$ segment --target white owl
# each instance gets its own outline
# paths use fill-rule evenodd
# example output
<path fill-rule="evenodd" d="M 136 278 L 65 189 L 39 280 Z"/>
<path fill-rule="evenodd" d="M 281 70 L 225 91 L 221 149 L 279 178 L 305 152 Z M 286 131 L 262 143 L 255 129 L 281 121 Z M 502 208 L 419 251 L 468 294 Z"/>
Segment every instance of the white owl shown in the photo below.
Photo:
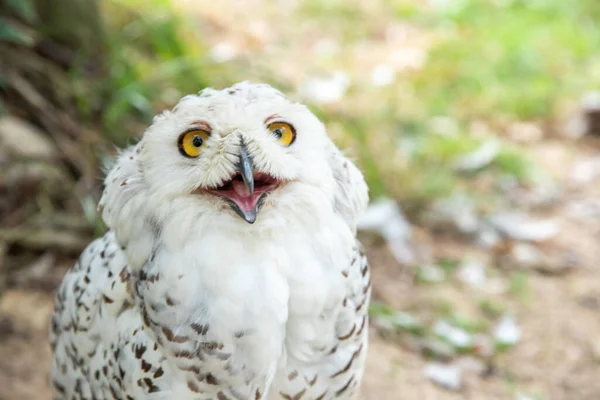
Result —
<path fill-rule="evenodd" d="M 356 237 L 356 224 L 368 201 L 368 190 L 360 171 L 342 155 L 327 136 L 324 126 L 305 106 L 291 101 L 268 85 L 243 82 L 223 90 L 205 89 L 198 95 L 185 96 L 173 110 L 157 116 L 138 144 L 122 152 L 107 178 L 99 208 L 110 232 L 88 246 L 59 287 L 50 333 L 53 356 L 52 382 L 54 399 L 256 399 L 311 400 L 357 399 L 367 351 L 368 307 L 371 289 L 369 268 Z"/>

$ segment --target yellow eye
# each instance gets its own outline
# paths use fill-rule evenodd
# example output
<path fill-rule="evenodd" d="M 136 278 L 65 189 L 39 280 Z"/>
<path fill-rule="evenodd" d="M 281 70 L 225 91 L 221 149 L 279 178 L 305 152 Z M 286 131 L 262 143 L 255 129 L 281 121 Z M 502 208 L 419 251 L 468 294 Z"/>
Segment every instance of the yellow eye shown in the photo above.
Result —
<path fill-rule="evenodd" d="M 184 156 L 193 158 L 198 156 L 201 152 L 203 147 L 208 139 L 210 134 L 206 131 L 198 129 L 186 132 L 180 136 L 178 146 L 180 151 Z"/>
<path fill-rule="evenodd" d="M 275 122 L 267 126 L 271 132 L 278 140 L 282 144 L 285 146 L 290 146 L 294 141 L 296 137 L 296 133 L 294 127 L 288 123 L 280 122 Z"/>

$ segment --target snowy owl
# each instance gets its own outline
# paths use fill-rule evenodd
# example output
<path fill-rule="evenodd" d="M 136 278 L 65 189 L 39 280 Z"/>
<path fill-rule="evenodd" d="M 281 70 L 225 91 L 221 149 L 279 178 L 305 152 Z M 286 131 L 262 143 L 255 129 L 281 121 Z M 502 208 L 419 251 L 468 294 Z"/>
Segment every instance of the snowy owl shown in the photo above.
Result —
<path fill-rule="evenodd" d="M 54 399 L 261 399 L 300 400 L 357 399 L 362 378 L 368 342 L 368 307 L 372 285 L 367 261 L 356 238 L 356 224 L 368 201 L 368 190 L 361 172 L 336 148 L 319 119 L 305 106 L 287 99 L 281 92 L 268 85 L 243 82 L 222 90 L 208 89 L 183 97 L 172 110 L 157 115 L 138 143 L 121 152 L 105 180 L 105 188 L 98 208 L 110 231 L 91 243 L 66 275 L 58 291 L 50 331 L 53 360 L 51 381 Z"/>

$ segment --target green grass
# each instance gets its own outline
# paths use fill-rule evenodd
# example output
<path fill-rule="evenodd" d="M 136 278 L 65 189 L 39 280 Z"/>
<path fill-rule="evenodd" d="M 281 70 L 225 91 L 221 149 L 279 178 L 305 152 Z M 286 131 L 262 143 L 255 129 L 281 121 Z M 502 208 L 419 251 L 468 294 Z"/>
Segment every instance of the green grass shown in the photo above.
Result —
<path fill-rule="evenodd" d="M 500 302 L 489 299 L 484 299 L 479 302 L 479 308 L 482 313 L 487 317 L 492 318 L 498 318 L 503 315 L 506 311 L 506 306 Z"/>
<path fill-rule="evenodd" d="M 103 112 L 100 119 L 103 132 L 110 141 L 120 146 L 130 143 L 132 136 L 137 136 L 149 124 L 156 113 L 171 107 L 185 94 L 196 93 L 207 86 L 218 85 L 229 80 L 228 69 L 212 64 L 207 54 L 207 47 L 197 26 L 188 18 L 173 11 L 171 3 L 165 0 L 152 0 L 144 2 L 133 0 L 103 0 L 102 5 L 105 28 L 104 47 L 106 58 L 107 79 L 90 84 L 86 77 L 77 70 L 72 72 L 73 86 L 78 89 L 78 105 L 83 114 L 93 118 L 90 114 L 97 106 L 94 102 L 103 102 Z M 89 96 L 90 92 L 99 93 L 99 96 Z"/>
<path fill-rule="evenodd" d="M 107 41 L 109 52 L 109 79 L 105 87 L 109 100 L 102 121 L 111 138 L 120 142 L 120 138 L 127 136 L 122 130 L 124 119 L 134 116 L 145 122 L 150 122 L 157 109 L 174 101 L 164 97 L 172 92 L 175 97 L 202 89 L 209 83 L 198 73 L 205 52 L 200 39 L 181 16 L 171 13 L 168 2 L 156 0 L 143 3 L 131 1 L 110 0 L 107 4 L 106 16 L 116 16 L 108 21 L 111 33 Z"/>
<path fill-rule="evenodd" d="M 412 17 L 417 23 L 438 33 L 442 38 L 433 48 L 426 67 L 414 76 L 413 87 L 426 100 L 423 105 L 429 113 L 455 116 L 460 119 L 479 118 L 501 120 L 505 119 L 528 120 L 548 117 L 555 113 L 560 98 L 574 96 L 600 82 L 589 82 L 586 77 L 592 69 L 598 66 L 597 44 L 600 39 L 600 29 L 595 18 L 600 15 L 600 3 L 588 0 L 555 1 L 549 0 L 516 0 L 508 1 L 466 0 L 454 2 L 457 6 L 449 10 L 427 10 Z"/>
<path fill-rule="evenodd" d="M 528 185 L 536 180 L 535 168 L 524 149 L 504 143 L 493 163 L 469 174 L 460 174 L 453 167 L 456 158 L 475 150 L 489 138 L 501 137 L 513 121 L 552 123 L 560 114 L 565 104 L 573 104 L 585 92 L 600 87 L 600 23 L 600 2 L 592 0 L 470 0 L 424 3 L 412 0 L 377 1 L 367 4 L 355 0 L 323 2 L 315 0 L 303 0 L 290 20 L 274 22 L 287 26 L 309 21 L 321 24 L 323 36 L 337 38 L 343 53 L 326 61 L 290 59 L 304 64 L 307 71 L 345 69 L 352 75 L 353 65 L 361 63 L 349 49 L 363 40 L 380 37 L 383 25 L 394 23 L 409 24 L 430 39 L 425 63 L 421 68 L 399 74 L 396 83 L 387 87 L 375 88 L 356 78 L 339 107 L 329 108 L 308 104 L 329 125 L 339 124 L 341 146 L 350 146 L 370 185 L 372 197 L 392 194 L 410 207 L 419 207 L 456 190 L 476 191 L 474 183 L 480 178 L 498 182 L 508 176 Z M 273 60 L 245 61 L 214 65 L 207 55 L 208 44 L 202 34 L 202 21 L 177 14 L 168 0 L 104 0 L 102 4 L 108 27 L 106 42 L 110 78 L 98 87 L 105 110 L 100 119 L 107 138 L 119 145 L 127 143 L 133 133 L 138 134 L 156 112 L 172 106 L 181 95 L 197 91 L 206 86 L 223 86 L 242 79 L 266 80 L 285 90 L 293 88 L 294 83 L 283 80 Z M 432 133 L 432 119 L 439 116 L 454 122 L 455 132 L 446 135 Z M 80 107 L 83 111 L 95 109 L 88 91 L 84 86 L 79 97 Z M 475 120 L 489 127 L 487 136 L 475 135 L 470 127 Z M 403 155 L 396 165 L 390 161 L 398 158 L 398 151 Z"/>
<path fill-rule="evenodd" d="M 416 185 L 416 198 L 425 200 L 447 194 L 459 184 L 455 173 L 448 171 L 447 162 L 459 154 L 473 150 L 478 142 L 465 130 L 452 137 L 428 136 L 427 127 L 428 116 L 450 116 L 462 127 L 474 120 L 483 121 L 500 133 L 512 121 L 552 121 L 561 112 L 560 107 L 566 103 L 576 101 L 583 92 L 599 88 L 600 80 L 591 73 L 600 66 L 600 53 L 597 46 L 600 41 L 600 26 L 597 22 L 600 14 L 600 3 L 592 1 L 499 1 L 467 0 L 454 2 L 452 7 L 445 11 L 411 8 L 401 1 L 399 15 L 436 34 L 439 39 L 433 46 L 424 67 L 410 76 L 407 84 L 416 95 L 415 103 L 408 107 L 410 114 L 396 116 L 413 121 L 412 131 L 417 133 L 417 150 L 409 169 L 420 171 L 422 185 Z M 498 172 L 528 183 L 533 180 L 532 165 L 524 151 L 507 147 L 499 153 L 492 166 Z M 429 169 L 440 173 L 423 172 Z M 493 4 L 505 3 L 502 7 Z"/>
<path fill-rule="evenodd" d="M 454 314 L 447 319 L 450 324 L 454 326 L 462 329 L 467 332 L 472 334 L 477 333 L 481 333 L 489 330 L 490 326 L 489 322 L 484 319 L 474 319 Z"/>
<path fill-rule="evenodd" d="M 554 124 L 566 105 L 575 104 L 583 93 L 600 88 L 600 53 L 596 44 L 600 42 L 600 2 L 592 0 L 468 0 L 431 2 L 431 6 L 412 0 L 403 0 L 372 2 L 366 5 L 357 1 L 324 2 L 308 0 L 302 2 L 299 11 L 300 18 L 315 20 L 327 26 L 327 36 L 337 38 L 342 47 L 380 35 L 383 25 L 391 23 L 407 23 L 431 39 L 426 61 L 421 68 L 399 74 L 396 84 L 382 88 L 371 88 L 357 76 L 341 107 L 343 112 L 329 113 L 324 110 L 322 117 L 328 123 L 342 122 L 347 137 L 341 143 L 353 147 L 372 189 L 372 197 L 391 193 L 410 209 L 422 207 L 430 201 L 450 194 L 458 189 L 468 193 L 477 190 L 473 183 L 480 179 L 501 183 L 507 177 L 528 185 L 535 184 L 540 176 L 526 149 L 503 141 L 501 150 L 492 163 L 468 175 L 460 174 L 451 167 L 457 157 L 473 151 L 490 138 L 503 137 L 512 122 L 525 121 L 541 124 Z M 454 122 L 455 131 L 446 135 L 434 134 L 431 128 L 432 119 L 440 115 Z M 323 68 L 341 68 L 350 72 L 357 59 L 342 55 L 338 64 L 327 63 Z M 488 128 L 487 136 L 475 135 L 470 125 L 477 120 Z M 404 157 L 397 167 L 390 164 L 400 151 Z M 499 194 L 501 187 L 492 187 Z"/>
<path fill-rule="evenodd" d="M 519 300 L 525 302 L 530 298 L 531 292 L 531 288 L 529 280 L 529 276 L 530 274 L 526 271 L 519 271 L 521 270 L 512 272 L 509 276 L 509 292 Z"/>
<path fill-rule="evenodd" d="M 367 162 L 369 154 L 360 154 L 370 182 L 376 182 L 377 192 L 390 192 L 408 202 L 424 202 L 445 195 L 465 183 L 449 165 L 457 156 L 474 150 L 483 141 L 473 137 L 467 126 L 474 121 L 482 121 L 490 127 L 492 132 L 502 134 L 512 121 L 551 122 L 558 117 L 564 104 L 574 103 L 584 92 L 599 88 L 600 54 L 597 45 L 600 41 L 600 3 L 593 0 L 569 0 L 560 2 L 549 0 L 467 0 L 448 2 L 446 7 L 427 7 L 409 0 L 397 0 L 388 5 L 399 20 L 410 23 L 434 38 L 426 62 L 421 69 L 402 75 L 398 83 L 378 94 L 379 102 L 364 91 L 356 96 L 367 96 L 364 115 L 358 117 L 377 124 L 379 133 L 399 138 L 414 149 L 403 170 L 385 171 L 381 164 L 387 161 L 382 156 L 377 163 Z M 534 181 L 533 166 L 525 151 L 507 145 L 483 174 L 511 175 L 524 184 Z M 326 6 L 318 2 L 308 1 L 304 11 L 309 15 L 333 21 L 348 18 L 345 24 L 341 22 L 346 32 L 353 28 L 368 34 L 374 30 L 366 21 L 357 21 L 351 11 L 361 9 L 358 5 L 353 8 L 347 3 L 334 2 Z M 433 116 L 445 116 L 455 120 L 459 132 L 449 136 L 431 135 L 430 122 Z M 371 138 L 375 130 L 363 130 L 363 135 Z M 354 35 L 347 34 L 348 41 L 354 41 Z"/>

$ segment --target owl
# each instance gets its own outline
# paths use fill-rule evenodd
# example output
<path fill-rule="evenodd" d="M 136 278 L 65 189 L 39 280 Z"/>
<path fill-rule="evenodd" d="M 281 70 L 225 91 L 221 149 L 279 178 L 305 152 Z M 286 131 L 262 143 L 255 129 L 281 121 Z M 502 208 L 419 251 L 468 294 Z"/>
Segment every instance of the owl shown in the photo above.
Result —
<path fill-rule="evenodd" d="M 57 292 L 49 334 L 53 354 L 51 380 L 54 399 L 175 399 L 180 400 L 229 399 L 308 400 L 357 399 L 368 347 L 368 307 L 372 288 L 368 263 L 356 236 L 357 220 L 368 203 L 368 190 L 360 170 L 340 152 L 327 135 L 324 126 L 306 106 L 290 100 L 272 86 L 244 81 L 224 90 L 209 89 L 183 97 L 173 109 L 156 116 L 137 144 L 120 152 L 106 179 L 98 210 L 109 229 L 106 235 L 90 243 L 63 280 Z"/>

